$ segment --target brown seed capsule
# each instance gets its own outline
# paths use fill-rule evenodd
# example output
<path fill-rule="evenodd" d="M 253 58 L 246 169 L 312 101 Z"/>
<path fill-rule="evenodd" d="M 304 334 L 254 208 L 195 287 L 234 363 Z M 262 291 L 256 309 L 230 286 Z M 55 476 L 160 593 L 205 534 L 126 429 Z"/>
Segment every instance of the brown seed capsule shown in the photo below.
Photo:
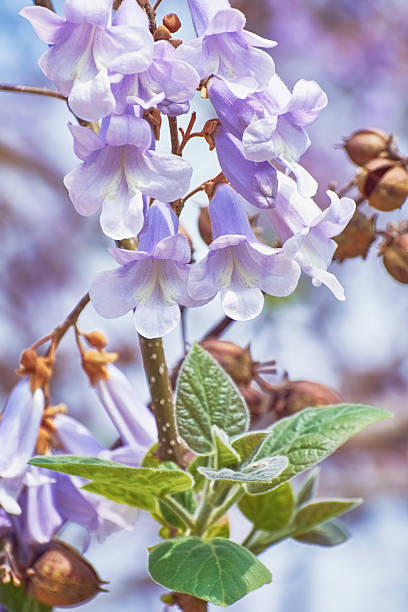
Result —
<path fill-rule="evenodd" d="M 253 377 L 254 366 L 249 347 L 243 348 L 233 343 L 211 338 L 202 342 L 201 346 L 211 354 L 233 379 L 238 384 L 245 385 L 249 385 Z"/>
<path fill-rule="evenodd" d="M 370 205 L 379 210 L 384 211 L 390 211 L 401 207 L 408 196 L 408 173 L 404 166 L 399 163 L 384 159 L 375 159 L 367 163 L 360 175 L 358 184 L 361 194 L 368 199 Z"/>
<path fill-rule="evenodd" d="M 201 207 L 198 221 L 199 233 L 204 241 L 208 246 L 212 241 L 212 229 L 211 222 L 209 214 L 209 207 Z"/>
<path fill-rule="evenodd" d="M 28 579 L 27 584 L 28 591 L 40 602 L 50 606 L 74 606 L 85 602 L 93 598 L 98 592 L 102 591 L 101 585 L 103 584 L 91 564 L 72 547 L 63 542 L 55 540 L 49 544 L 46 549 L 27 572 Z"/>
<path fill-rule="evenodd" d="M 344 141 L 344 147 L 348 155 L 352 162 L 359 166 L 363 166 L 368 162 L 388 150 L 391 139 L 391 137 L 383 131 L 375 129 L 364 129 L 355 132 L 348 138 Z"/>
<path fill-rule="evenodd" d="M 245 400 L 248 406 L 251 416 L 256 416 L 263 413 L 267 410 L 267 405 L 268 399 L 266 395 L 251 385 L 238 385 L 239 389 Z"/>
<path fill-rule="evenodd" d="M 346 259 L 360 256 L 366 258 L 369 249 L 371 245 L 376 239 L 376 217 L 375 215 L 368 219 L 364 214 L 357 210 L 351 220 L 342 233 L 335 237 L 334 239 L 338 246 L 335 252 L 334 257 L 337 261 L 341 262 Z"/>
<path fill-rule="evenodd" d="M 270 409 L 278 413 L 280 417 L 296 413 L 308 407 L 314 407 L 342 403 L 342 398 L 338 393 L 329 387 L 318 383 L 307 381 L 288 381 L 276 387 L 275 390 L 271 395 L 271 404 Z"/>
<path fill-rule="evenodd" d="M 159 25 L 155 32 L 154 31 L 153 37 L 155 41 L 164 40 L 165 40 L 169 41 L 171 37 L 171 34 L 167 27 L 163 25 Z"/>
<path fill-rule="evenodd" d="M 176 32 L 180 29 L 181 25 L 181 22 L 178 16 L 174 13 L 171 13 L 166 15 L 163 19 L 163 24 L 172 34 Z"/>
<path fill-rule="evenodd" d="M 396 237 L 388 247 L 383 251 L 383 262 L 386 269 L 391 276 L 401 283 L 408 284 L 408 234 L 406 233 Z"/>

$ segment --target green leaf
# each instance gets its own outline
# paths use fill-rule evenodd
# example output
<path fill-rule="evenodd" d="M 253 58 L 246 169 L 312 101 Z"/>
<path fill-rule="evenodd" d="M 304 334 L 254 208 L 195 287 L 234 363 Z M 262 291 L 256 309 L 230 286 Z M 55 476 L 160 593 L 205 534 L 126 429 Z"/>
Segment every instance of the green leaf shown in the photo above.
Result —
<path fill-rule="evenodd" d="M 216 450 L 211 429 L 215 424 L 229 436 L 239 435 L 247 430 L 249 422 L 249 413 L 245 402 L 234 382 L 208 353 L 200 345 L 194 344 L 183 363 L 179 373 L 176 391 L 176 415 L 179 434 L 193 452 L 203 455 L 211 454 Z"/>
<path fill-rule="evenodd" d="M 222 467 L 232 468 L 236 467 L 240 461 L 240 456 L 229 443 L 228 438 L 224 431 L 213 425 L 212 431 L 216 449 L 216 465 L 217 469 L 224 468 Z"/>
<path fill-rule="evenodd" d="M 296 514 L 291 529 L 291 536 L 295 537 L 307 532 L 324 522 L 349 511 L 362 503 L 363 499 L 329 499 L 325 500 L 316 500 L 300 508 Z"/>
<path fill-rule="evenodd" d="M 231 443 L 231 445 L 234 449 L 240 455 L 241 461 L 250 461 L 255 455 L 257 451 L 261 444 L 264 440 L 270 433 L 269 431 L 252 431 L 235 438 Z"/>
<path fill-rule="evenodd" d="M 279 421 L 271 428 L 271 434 L 266 438 L 256 455 L 256 460 L 277 455 L 286 455 L 289 460 L 289 467 L 277 477 L 270 485 L 275 486 L 304 471 L 325 458 L 333 452 L 342 444 L 365 427 L 380 420 L 392 417 L 391 413 L 371 406 L 347 404 L 309 408 Z M 251 488 L 250 493 L 258 493 L 266 490 L 266 488 L 255 485 Z"/>
<path fill-rule="evenodd" d="M 51 612 L 52 608 L 41 603 L 28 593 L 24 591 L 23 587 L 16 587 L 10 583 L 8 584 L 0 584 L 0 604 L 6 607 L 9 612 Z"/>
<path fill-rule="evenodd" d="M 302 486 L 298 492 L 296 496 L 296 505 L 299 507 L 303 505 L 314 498 L 316 494 L 318 486 L 320 475 L 320 468 L 318 467 L 311 471 L 311 472 L 304 482 Z"/>
<path fill-rule="evenodd" d="M 183 593 L 187 593 L 201 599 L 223 607 L 229 606 L 253 590 L 271 581 L 272 577 L 268 569 L 248 550 L 225 538 L 216 538 L 204 541 L 196 537 L 185 537 L 166 541 L 155 546 L 151 549 L 149 557 L 149 572 L 154 580 L 168 589 Z"/>
<path fill-rule="evenodd" d="M 230 531 L 229 524 L 228 520 L 223 517 L 221 520 L 211 526 L 206 532 L 205 539 L 212 539 L 217 537 L 228 538 L 230 537 Z"/>
<path fill-rule="evenodd" d="M 228 468 L 223 468 L 219 470 L 199 466 L 198 471 L 207 478 L 213 480 L 222 480 L 231 482 L 254 483 L 271 483 L 288 465 L 288 461 L 286 457 L 277 456 L 263 459 L 255 463 L 247 465 L 241 469 L 235 470 Z"/>
<path fill-rule="evenodd" d="M 244 495 L 239 502 L 239 507 L 241 511 L 253 524 L 258 529 L 273 532 L 278 532 L 286 528 L 290 522 L 295 505 L 295 500 L 293 490 L 291 484 L 287 482 L 269 492 L 258 495 Z"/>
<path fill-rule="evenodd" d="M 142 508 L 152 512 L 156 511 L 156 499 L 171 493 L 173 494 L 190 489 L 193 485 L 193 478 L 188 474 L 178 469 L 132 468 L 119 463 L 88 457 L 79 457 L 71 455 L 59 455 L 53 457 L 43 456 L 33 458 L 30 463 L 37 466 L 89 479 L 93 481 L 82 487 L 87 491 L 101 495 L 116 502 Z"/>
<path fill-rule="evenodd" d="M 347 530 L 341 522 L 334 519 L 322 524 L 307 532 L 295 537 L 295 540 L 306 544 L 317 545 L 327 547 L 331 547 L 339 545 L 345 542 L 349 539 L 349 534 Z"/>

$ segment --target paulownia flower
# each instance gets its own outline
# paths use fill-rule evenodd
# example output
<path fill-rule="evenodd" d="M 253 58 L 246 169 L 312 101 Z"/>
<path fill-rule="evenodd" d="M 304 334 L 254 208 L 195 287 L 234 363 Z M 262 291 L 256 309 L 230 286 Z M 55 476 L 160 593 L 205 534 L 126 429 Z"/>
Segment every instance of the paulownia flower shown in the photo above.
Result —
<path fill-rule="evenodd" d="M 179 304 L 190 306 L 199 305 L 187 293 L 187 282 L 191 252 L 188 240 L 183 234 L 177 233 L 178 225 L 177 217 L 168 204 L 157 201 L 150 207 L 147 222 L 147 228 L 140 234 L 138 251 L 115 248 L 110 249 L 111 254 L 122 267 L 103 272 L 97 277 L 90 289 L 91 300 L 95 308 L 104 318 L 118 318 L 134 308 L 134 324 L 139 333 L 148 338 L 162 336 L 176 327 L 180 317 Z"/>
<path fill-rule="evenodd" d="M 272 248 L 258 241 L 252 231 L 244 207 L 243 199 L 227 184 L 219 184 L 210 203 L 209 210 L 212 225 L 213 241 L 210 245 L 208 255 L 200 262 L 191 267 L 188 286 L 191 297 L 212 300 L 220 290 L 222 304 L 226 315 L 237 320 L 249 320 L 259 315 L 262 310 L 264 302 L 263 291 L 271 295 L 282 297 L 290 294 L 296 288 L 300 274 L 299 265 L 283 253 L 281 249 Z"/>
<path fill-rule="evenodd" d="M 215 74 L 222 78 L 237 97 L 245 98 L 253 92 L 262 90 L 267 84 L 274 72 L 274 63 L 271 57 L 265 52 L 255 47 L 273 48 L 277 43 L 244 30 L 246 19 L 241 11 L 231 8 L 228 0 L 188 0 L 193 22 L 198 38 L 184 43 L 177 49 L 176 56 L 194 66 L 198 72 L 201 80 Z"/>
<path fill-rule="evenodd" d="M 312 277 L 314 286 L 326 285 L 339 300 L 344 300 L 344 289 L 335 276 L 326 271 L 332 260 L 337 245 L 332 238 L 342 232 L 354 214 L 356 205 L 354 201 L 347 197 L 340 198 L 332 191 L 326 191 L 331 202 L 329 207 L 323 210 L 310 198 L 305 198 L 300 195 L 295 182 L 283 173 L 278 172 L 278 192 L 276 208 L 267 211 L 273 226 L 284 244 L 283 249 L 288 256 L 295 258 L 305 273 Z"/>
<path fill-rule="evenodd" d="M 24 378 L 14 387 L 1 414 L 0 431 L 0 504 L 8 514 L 21 514 L 21 509 L 17 500 L 22 489 L 28 461 L 32 456 L 36 443 L 44 407 L 44 396 L 41 389 L 37 389 L 33 394 L 30 390 L 30 384 L 28 379 Z"/>
<path fill-rule="evenodd" d="M 102 208 L 100 223 L 105 234 L 114 239 L 128 238 L 137 235 L 143 227 L 146 203 L 142 194 L 159 199 L 175 200 L 187 192 L 193 170 L 188 162 L 173 154 L 152 150 L 152 133 L 148 122 L 132 113 L 121 115 L 112 115 L 103 121 L 101 132 L 98 136 L 90 129 L 78 126 L 70 126 L 74 139 L 74 151 L 83 163 L 66 175 L 64 182 L 77 213 L 88 216 Z"/>
<path fill-rule="evenodd" d="M 65 19 L 43 7 L 34 6 L 22 8 L 20 14 L 29 20 L 39 37 L 51 46 L 49 50 L 43 54 L 39 61 L 40 67 L 46 76 L 55 83 L 58 90 L 68 98 L 69 105 L 75 114 L 86 120 L 96 120 L 113 112 L 115 107 L 115 100 L 110 87 L 108 71 L 123 74 L 134 74 L 145 71 L 152 64 L 153 52 L 153 38 L 149 31 L 143 12 L 139 7 L 139 21 L 132 24 L 111 25 L 112 0 L 65 0 L 64 9 Z M 130 10 L 125 6 L 122 11 Z"/>

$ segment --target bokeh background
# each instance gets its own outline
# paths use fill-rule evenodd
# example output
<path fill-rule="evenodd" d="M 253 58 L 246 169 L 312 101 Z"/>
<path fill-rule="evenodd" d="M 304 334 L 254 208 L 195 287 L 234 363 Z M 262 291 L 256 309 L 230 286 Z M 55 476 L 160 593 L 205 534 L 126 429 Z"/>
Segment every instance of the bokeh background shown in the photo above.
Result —
<path fill-rule="evenodd" d="M 346 288 L 347 302 L 338 304 L 326 288 L 314 289 L 307 278 L 291 300 L 271 301 L 260 319 L 231 327 L 224 337 L 243 345 L 250 343 L 256 360 L 277 359 L 280 373 L 287 371 L 292 379 L 317 381 L 339 390 L 346 400 L 376 404 L 395 413 L 393 422 L 370 428 L 323 465 L 320 494 L 364 496 L 367 502 L 345 519 L 354 537 L 342 547 L 326 550 L 287 541 L 262 555 L 275 578 L 272 584 L 250 595 L 230 608 L 242 612 L 256 608 L 270 612 L 385 612 L 405 612 L 408 608 L 406 569 L 408 560 L 407 447 L 408 425 L 408 377 L 407 288 L 388 276 L 373 246 L 366 260 L 356 259 L 332 266 Z M 0 386 L 1 404 L 16 380 L 15 370 L 21 350 L 55 327 L 85 292 L 96 272 L 113 266 L 97 218 L 82 218 L 74 212 L 61 181 L 76 162 L 66 122 L 73 119 L 62 101 L 0 92 Z M 320 182 L 319 205 L 326 207 L 325 190 L 332 180 L 343 186 L 356 170 L 336 145 L 357 128 L 376 127 L 395 134 L 402 151 L 408 152 L 408 108 L 406 67 L 408 60 L 408 8 L 406 0 L 243 0 L 231 3 L 246 13 L 249 29 L 280 42 L 273 54 L 278 72 L 291 88 L 298 78 L 316 79 L 329 95 L 329 105 L 311 129 L 312 146 L 302 161 Z M 142 512 L 134 532 L 113 535 L 103 543 L 93 542 L 87 554 L 104 579 L 111 581 L 110 592 L 82 607 L 86 611 L 162 610 L 158 589 L 146 575 L 146 547 L 156 542 L 155 527 Z M 17 12 L 27 3 L 22 0 L 2 0 L 0 8 L 0 82 L 50 86 L 35 63 L 45 48 Z M 63 340 L 52 391 L 54 403 L 63 402 L 107 444 L 112 443 L 113 431 L 80 368 L 72 336 Z M 126 370 L 145 400 L 148 396 L 130 315 L 116 321 L 104 321 L 89 306 L 79 322 L 83 329 L 103 329 L 109 336 L 111 349 L 120 352 L 120 366 Z M 185 151 L 195 168 L 193 186 L 217 173 L 216 155 L 194 140 Z M 198 340 L 222 315 L 218 301 L 188 314 L 188 340 Z M 159 15 L 176 10 L 183 21 L 182 38 L 193 35 L 184 0 L 163 0 Z M 201 251 L 196 225 L 199 206 L 206 202 L 198 197 L 189 203 L 183 221 Z M 183 352 L 179 329 L 165 340 L 170 363 L 175 363 Z M 378 226 L 408 218 L 408 209 L 380 215 Z M 201 122 L 214 115 L 208 102 L 195 101 Z M 235 514 L 231 521 L 238 541 L 246 527 Z M 79 544 L 84 535 L 70 528 L 64 536 Z M 164 126 L 161 146 L 169 147 Z"/>

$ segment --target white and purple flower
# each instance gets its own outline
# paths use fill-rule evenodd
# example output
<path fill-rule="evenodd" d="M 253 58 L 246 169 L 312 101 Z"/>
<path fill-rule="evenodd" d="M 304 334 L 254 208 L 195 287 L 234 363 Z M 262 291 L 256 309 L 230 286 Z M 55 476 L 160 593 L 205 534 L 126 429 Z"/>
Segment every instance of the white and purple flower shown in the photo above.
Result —
<path fill-rule="evenodd" d="M 85 120 L 96 120 L 113 112 L 115 108 L 115 99 L 112 93 L 108 71 L 125 75 L 143 72 L 151 65 L 153 57 L 153 37 L 149 31 L 145 13 L 137 6 L 138 23 L 111 25 L 112 0 L 94 0 L 87 2 L 80 0 L 65 0 L 64 9 L 65 19 L 47 9 L 39 6 L 24 7 L 19 13 L 29 20 L 40 39 L 52 46 L 42 56 L 39 61 L 39 66 L 47 77 L 54 82 L 58 90 L 67 97 L 70 107 L 75 114 Z M 131 10 L 128 5 L 130 0 L 125 0 L 123 14 Z"/>
<path fill-rule="evenodd" d="M 177 49 L 176 56 L 192 65 L 198 72 L 201 80 L 215 74 L 223 80 L 238 98 L 245 98 L 253 92 L 263 90 L 274 73 L 274 62 L 268 54 L 256 47 L 273 48 L 278 43 L 260 37 L 244 29 L 246 21 L 245 16 L 239 10 L 231 8 L 228 0 L 188 0 L 193 22 L 198 38 L 184 43 Z"/>
<path fill-rule="evenodd" d="M 344 300 L 344 289 L 335 276 L 327 271 L 337 246 L 332 238 L 342 232 L 354 214 L 356 206 L 354 200 L 347 197 L 340 198 L 332 191 L 326 191 L 331 202 L 329 207 L 323 210 L 310 198 L 305 198 L 300 195 L 295 182 L 283 173 L 278 172 L 278 193 L 276 207 L 267 211 L 273 226 L 283 244 L 283 251 L 298 262 L 304 272 L 311 277 L 315 286 L 326 285 L 339 300 Z"/>
<path fill-rule="evenodd" d="M 152 150 L 152 132 L 148 122 L 130 112 L 123 115 L 112 115 L 103 121 L 101 132 L 98 136 L 90 129 L 78 126 L 70 126 L 74 139 L 74 151 L 83 163 L 65 176 L 64 183 L 68 190 L 72 203 L 79 214 L 89 216 L 102 209 L 100 220 L 102 229 L 106 235 L 114 239 L 128 238 L 137 235 L 143 227 L 146 202 L 143 195 L 158 199 L 175 200 L 186 193 L 191 179 L 192 169 L 188 162 L 173 154 Z"/>
<path fill-rule="evenodd" d="M 216 187 L 215 194 L 210 202 L 209 211 L 212 225 L 213 241 L 209 247 L 209 252 L 203 260 L 191 268 L 188 285 L 189 292 L 192 297 L 210 301 L 220 292 L 222 304 L 226 315 L 235 320 L 249 320 L 259 315 L 262 310 L 264 302 L 263 292 L 280 297 L 287 296 L 295 290 L 300 276 L 300 269 L 297 263 L 285 255 L 282 249 L 272 248 L 259 242 L 253 233 L 246 214 L 242 198 L 227 184 L 221 184 Z"/>
<path fill-rule="evenodd" d="M 169 205 L 156 201 L 150 207 L 146 227 L 140 235 L 138 251 L 113 248 L 109 250 L 121 268 L 103 272 L 97 277 L 90 289 L 91 300 L 95 308 L 104 318 L 117 318 L 134 309 L 134 324 L 139 333 L 148 338 L 162 336 L 176 327 L 180 317 L 180 305 L 193 306 L 198 304 L 187 293 L 187 279 L 190 266 L 191 252 L 187 237 L 178 232 L 178 219 Z"/>

